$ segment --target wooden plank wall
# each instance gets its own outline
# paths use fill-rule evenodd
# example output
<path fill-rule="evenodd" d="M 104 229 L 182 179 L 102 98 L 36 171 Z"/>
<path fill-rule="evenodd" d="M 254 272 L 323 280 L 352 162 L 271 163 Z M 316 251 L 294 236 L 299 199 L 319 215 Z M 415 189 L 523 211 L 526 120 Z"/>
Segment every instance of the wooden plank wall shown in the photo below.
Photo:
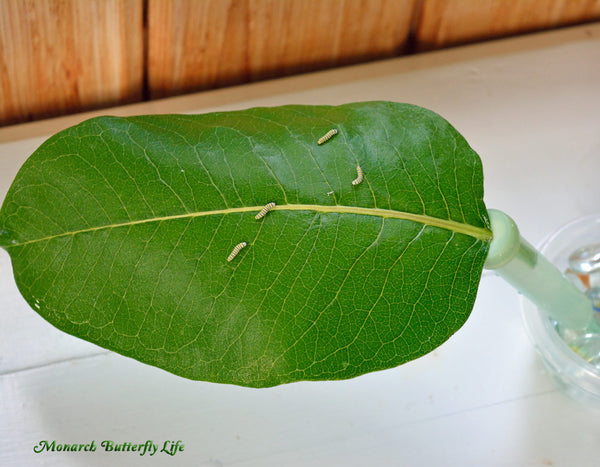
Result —
<path fill-rule="evenodd" d="M 403 52 L 410 30 L 414 1 L 381 0 L 222 0 L 149 0 L 148 7 L 149 41 L 148 46 L 149 61 L 148 80 L 151 98 L 210 88 L 225 84 L 233 84 L 392 56 Z"/>
<path fill-rule="evenodd" d="M 422 0 L 415 32 L 415 51 L 425 51 L 443 47 L 547 29 L 600 19 L 600 0 L 440 0 Z"/>
<path fill-rule="evenodd" d="M 428 50 L 464 43 L 600 19 L 600 0 L 0 0 L 0 126 L 67 113 L 241 83 Z"/>
<path fill-rule="evenodd" d="M 143 0 L 0 0 L 0 125 L 141 100 L 143 95 Z"/>

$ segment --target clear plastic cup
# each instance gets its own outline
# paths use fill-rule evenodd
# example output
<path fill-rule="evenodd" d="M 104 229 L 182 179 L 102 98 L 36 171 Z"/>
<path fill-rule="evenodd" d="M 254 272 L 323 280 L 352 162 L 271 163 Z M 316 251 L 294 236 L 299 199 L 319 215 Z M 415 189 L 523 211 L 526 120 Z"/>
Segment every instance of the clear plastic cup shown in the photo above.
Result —
<path fill-rule="evenodd" d="M 555 323 L 527 299 L 522 297 L 521 301 L 525 327 L 532 341 L 550 371 L 569 394 L 579 400 L 600 406 L 600 364 L 593 364 L 589 363 L 567 344 L 557 331 Z M 600 214 L 596 214 L 573 221 L 547 237 L 537 248 L 545 257 L 562 271 L 567 269 L 569 255 L 578 248 L 589 244 L 600 243 Z M 600 334 L 588 334 L 594 340 L 600 340 Z"/>

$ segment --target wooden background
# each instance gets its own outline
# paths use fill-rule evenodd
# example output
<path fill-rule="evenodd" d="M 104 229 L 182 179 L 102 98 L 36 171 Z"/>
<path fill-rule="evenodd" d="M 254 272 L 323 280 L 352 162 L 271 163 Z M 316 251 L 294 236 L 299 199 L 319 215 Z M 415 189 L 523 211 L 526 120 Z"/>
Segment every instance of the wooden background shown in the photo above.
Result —
<path fill-rule="evenodd" d="M 440 48 L 469 42 L 600 20 L 600 0 L 0 0 L 0 126 L 57 115 L 191 92 Z"/>

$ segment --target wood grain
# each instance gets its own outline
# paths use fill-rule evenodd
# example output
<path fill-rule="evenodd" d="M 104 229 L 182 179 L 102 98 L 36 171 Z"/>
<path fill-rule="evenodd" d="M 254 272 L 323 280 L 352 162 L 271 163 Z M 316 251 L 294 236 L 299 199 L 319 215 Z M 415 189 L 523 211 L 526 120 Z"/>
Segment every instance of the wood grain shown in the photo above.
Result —
<path fill-rule="evenodd" d="M 600 19 L 600 0 L 225 0 L 0 0 L 0 125 L 138 101 L 146 97 L 155 98 L 344 65 L 448 46 Z"/>
<path fill-rule="evenodd" d="M 422 0 L 416 21 L 415 40 L 416 51 L 423 51 L 453 45 L 567 25 L 600 19 L 600 0 L 476 0 Z"/>
<path fill-rule="evenodd" d="M 280 76 L 391 56 L 403 51 L 408 37 L 415 1 L 379 0 L 181 0 L 148 0 L 148 80 L 150 96 L 157 97 Z"/>
<path fill-rule="evenodd" d="M 6 124 L 134 101 L 141 100 L 143 87 L 143 0 L 2 0 L 0 7 L 0 124 Z"/>

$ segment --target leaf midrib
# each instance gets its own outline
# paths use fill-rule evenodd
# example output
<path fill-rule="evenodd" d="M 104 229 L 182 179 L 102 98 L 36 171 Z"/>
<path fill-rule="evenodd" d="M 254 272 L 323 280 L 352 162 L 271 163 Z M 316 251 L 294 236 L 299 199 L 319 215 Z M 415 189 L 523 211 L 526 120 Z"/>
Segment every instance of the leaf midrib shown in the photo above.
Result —
<path fill-rule="evenodd" d="M 312 211 L 324 213 L 352 214 L 372 216 L 391 219 L 409 220 L 426 225 L 437 227 L 457 233 L 461 233 L 475 238 L 479 240 L 488 241 L 492 239 L 492 232 L 488 229 L 474 226 L 450 220 L 425 215 L 385 209 L 337 205 L 287 204 L 275 206 L 271 211 Z M 75 235 L 102 230 L 129 226 L 147 223 L 215 215 L 223 215 L 247 212 L 259 212 L 264 206 L 247 206 L 217 210 L 204 211 L 130 221 L 117 224 L 109 224 L 72 231 L 4 246 L 7 249 L 50 240 L 62 237 Z"/>

